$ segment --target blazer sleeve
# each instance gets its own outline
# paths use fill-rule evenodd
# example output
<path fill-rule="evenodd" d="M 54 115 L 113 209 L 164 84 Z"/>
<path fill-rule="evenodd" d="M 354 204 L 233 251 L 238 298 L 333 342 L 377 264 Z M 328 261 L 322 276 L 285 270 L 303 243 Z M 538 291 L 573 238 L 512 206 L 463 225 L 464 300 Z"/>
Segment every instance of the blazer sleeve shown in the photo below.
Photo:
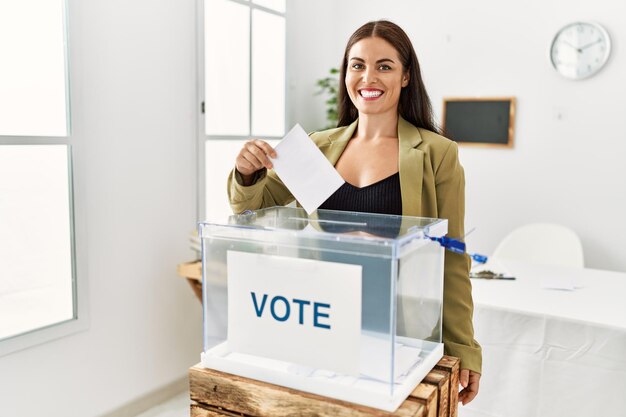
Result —
<path fill-rule="evenodd" d="M 234 168 L 228 178 L 227 188 L 230 205 L 234 213 L 238 214 L 246 210 L 253 210 L 275 206 L 283 206 L 288 204 L 294 200 L 293 196 L 279 178 L 273 170 L 268 170 L 264 168 L 256 173 L 254 184 L 244 187 L 242 178 L 239 172 Z"/>
<path fill-rule="evenodd" d="M 446 251 L 444 269 L 443 332 L 443 340 L 446 354 L 461 358 L 461 367 L 480 373 L 482 372 L 482 351 L 480 346 L 474 339 L 473 318 L 473 304 L 469 271 L 471 263 L 469 256 Z M 438 217 L 448 219 L 448 236 L 462 239 L 464 235 L 465 198 L 465 182 L 464 171 L 458 159 L 458 147 L 455 142 L 451 142 L 435 174 Z"/>

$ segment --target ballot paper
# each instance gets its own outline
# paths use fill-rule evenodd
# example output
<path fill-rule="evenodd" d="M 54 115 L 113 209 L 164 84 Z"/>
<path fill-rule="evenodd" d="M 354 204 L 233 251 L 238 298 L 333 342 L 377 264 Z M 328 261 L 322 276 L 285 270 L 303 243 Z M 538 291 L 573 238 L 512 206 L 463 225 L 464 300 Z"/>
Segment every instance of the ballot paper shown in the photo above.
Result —
<path fill-rule="evenodd" d="M 378 381 L 388 382 L 390 377 L 391 349 L 390 336 L 385 334 L 372 335 L 364 332 L 361 336 L 360 357 L 360 378 L 367 378 Z M 409 373 L 413 370 L 416 365 L 422 361 L 421 352 L 420 348 L 399 343 L 395 343 L 394 362 L 394 383 L 401 383 Z M 305 377 L 330 378 L 336 378 L 348 376 L 349 375 L 338 374 L 334 372 L 296 364 L 289 364 L 287 371 Z"/>
<path fill-rule="evenodd" d="M 337 189 L 343 185 L 344 180 L 313 142 L 300 125 L 296 124 L 275 148 L 277 158 L 270 158 L 274 171 L 304 209 L 310 214 L 329 198 Z"/>
<path fill-rule="evenodd" d="M 546 289 L 565 290 L 572 291 L 583 287 L 582 282 L 583 282 L 584 268 L 568 267 L 557 265 L 552 265 L 546 264 L 541 266 L 540 271 L 534 272 L 533 270 L 533 276 L 540 277 L 541 287 Z"/>

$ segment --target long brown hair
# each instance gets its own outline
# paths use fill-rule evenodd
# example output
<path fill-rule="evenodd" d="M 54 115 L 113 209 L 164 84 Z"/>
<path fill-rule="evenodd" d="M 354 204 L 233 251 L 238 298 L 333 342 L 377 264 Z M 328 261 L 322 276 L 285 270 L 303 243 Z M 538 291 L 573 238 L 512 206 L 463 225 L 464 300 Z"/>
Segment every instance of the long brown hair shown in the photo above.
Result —
<path fill-rule="evenodd" d="M 350 124 L 358 118 L 358 111 L 349 97 L 345 83 L 349 53 L 354 44 L 365 38 L 374 37 L 382 38 L 393 46 L 398 52 L 404 71 L 409 73 L 409 84 L 401 90 L 398 108 L 399 114 L 406 120 L 418 127 L 439 133 L 439 130 L 434 121 L 431 103 L 422 80 L 418 59 L 408 35 L 397 25 L 387 20 L 380 20 L 366 23 L 355 31 L 350 37 L 346 46 L 340 71 L 339 85 L 338 122 L 337 126 L 345 126 Z"/>

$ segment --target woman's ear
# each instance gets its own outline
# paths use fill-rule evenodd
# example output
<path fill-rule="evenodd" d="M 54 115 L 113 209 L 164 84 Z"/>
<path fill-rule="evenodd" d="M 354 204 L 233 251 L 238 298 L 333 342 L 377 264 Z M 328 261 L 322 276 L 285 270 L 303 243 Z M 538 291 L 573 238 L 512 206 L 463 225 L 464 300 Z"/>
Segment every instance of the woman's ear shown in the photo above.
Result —
<path fill-rule="evenodd" d="M 410 78 L 409 72 L 408 71 L 403 74 L 402 82 L 401 86 L 404 87 L 405 87 L 408 85 Z"/>

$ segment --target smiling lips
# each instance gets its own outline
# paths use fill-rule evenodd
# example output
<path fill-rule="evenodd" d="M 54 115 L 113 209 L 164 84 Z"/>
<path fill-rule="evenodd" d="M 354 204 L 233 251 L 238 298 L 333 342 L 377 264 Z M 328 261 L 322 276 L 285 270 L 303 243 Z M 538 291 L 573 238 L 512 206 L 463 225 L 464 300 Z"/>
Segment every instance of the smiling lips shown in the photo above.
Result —
<path fill-rule="evenodd" d="M 359 92 L 362 98 L 368 101 L 375 100 L 382 96 L 384 92 L 382 90 L 376 89 L 362 89 Z"/>

